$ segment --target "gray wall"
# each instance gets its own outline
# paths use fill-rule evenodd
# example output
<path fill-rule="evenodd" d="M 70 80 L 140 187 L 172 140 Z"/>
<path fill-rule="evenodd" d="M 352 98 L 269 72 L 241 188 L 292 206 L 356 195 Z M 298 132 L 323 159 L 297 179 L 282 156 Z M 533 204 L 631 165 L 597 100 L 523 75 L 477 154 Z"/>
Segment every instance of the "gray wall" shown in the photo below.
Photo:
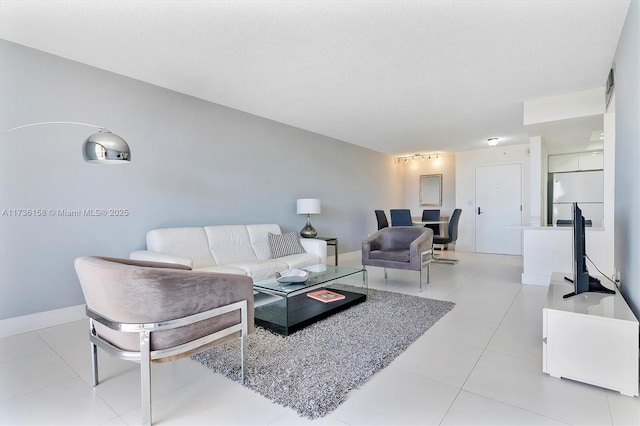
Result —
<path fill-rule="evenodd" d="M 632 1 L 630 7 L 617 49 L 615 59 L 615 117 L 616 123 L 615 190 L 615 265 L 621 274 L 621 287 L 623 295 L 634 311 L 635 315 L 640 318 L 640 170 L 638 166 L 640 162 L 640 55 L 640 33 L 639 29 L 640 15 L 640 2 Z"/>
<path fill-rule="evenodd" d="M 103 166 L 83 163 L 80 144 L 93 130 L 78 126 L 39 126 L 12 132 L 0 138 L 0 286 L 0 320 L 85 303 L 73 268 L 73 258 L 82 255 L 102 255 L 126 257 L 130 251 L 143 248 L 146 231 L 159 227 L 224 224 L 279 223 L 284 231 L 299 231 L 306 219 L 295 214 L 295 199 L 305 197 L 321 198 L 322 214 L 311 219 L 321 235 L 339 237 L 341 252 L 360 251 L 361 240 L 376 229 L 373 209 L 404 205 L 402 170 L 394 165 L 393 157 L 278 123 L 0 40 L 0 130 L 34 122 L 51 121 L 75 121 L 103 125 L 126 139 L 132 148 L 132 163 L 126 166 Z M 128 209 L 127 217 L 64 217 L 48 214 L 44 217 L 15 216 L 13 209 Z"/>

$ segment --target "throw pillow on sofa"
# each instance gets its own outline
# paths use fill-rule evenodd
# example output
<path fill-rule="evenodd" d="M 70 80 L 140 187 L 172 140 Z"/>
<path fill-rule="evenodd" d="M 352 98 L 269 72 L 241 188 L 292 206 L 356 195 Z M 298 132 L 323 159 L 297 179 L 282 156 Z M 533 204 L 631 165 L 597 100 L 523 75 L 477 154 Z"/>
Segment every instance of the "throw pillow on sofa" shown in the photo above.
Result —
<path fill-rule="evenodd" d="M 271 252 L 271 259 L 274 259 L 294 254 L 306 253 L 306 252 L 300 243 L 299 238 L 296 233 L 292 232 L 281 234 L 274 234 L 269 232 L 268 236 Z"/>

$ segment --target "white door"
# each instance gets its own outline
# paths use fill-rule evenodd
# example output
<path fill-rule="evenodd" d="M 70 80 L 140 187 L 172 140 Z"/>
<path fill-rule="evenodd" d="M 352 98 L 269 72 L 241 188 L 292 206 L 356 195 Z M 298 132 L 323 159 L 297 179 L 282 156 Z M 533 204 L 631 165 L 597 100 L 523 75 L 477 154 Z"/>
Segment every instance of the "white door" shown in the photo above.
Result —
<path fill-rule="evenodd" d="M 508 225 L 521 225 L 522 216 L 521 187 L 521 164 L 508 164 L 504 165 L 480 167 L 476 168 L 476 185 L 475 234 L 476 252 L 501 254 L 522 255 L 521 229 L 508 229 Z"/>

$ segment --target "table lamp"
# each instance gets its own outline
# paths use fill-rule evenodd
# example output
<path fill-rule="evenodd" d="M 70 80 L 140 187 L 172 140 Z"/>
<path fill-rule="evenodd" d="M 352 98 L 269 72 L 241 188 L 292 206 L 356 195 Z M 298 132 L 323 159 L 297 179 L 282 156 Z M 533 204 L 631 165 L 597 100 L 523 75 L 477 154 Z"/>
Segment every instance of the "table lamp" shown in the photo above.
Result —
<path fill-rule="evenodd" d="M 315 228 L 311 225 L 310 218 L 310 214 L 320 214 L 321 210 L 321 205 L 319 199 L 305 199 L 297 199 L 297 214 L 307 214 L 307 221 L 305 225 L 300 232 L 300 235 L 305 238 L 313 238 L 317 236 L 317 232 Z"/>

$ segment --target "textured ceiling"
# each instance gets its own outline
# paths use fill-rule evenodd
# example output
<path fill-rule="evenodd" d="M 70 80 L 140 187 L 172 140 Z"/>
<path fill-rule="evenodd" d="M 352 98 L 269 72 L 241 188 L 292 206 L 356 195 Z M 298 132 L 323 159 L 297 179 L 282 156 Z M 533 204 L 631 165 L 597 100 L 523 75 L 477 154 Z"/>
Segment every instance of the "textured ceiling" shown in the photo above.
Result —
<path fill-rule="evenodd" d="M 522 123 L 522 101 L 604 86 L 630 1 L 606 0 L 548 1 L 298 1 L 0 1 L 0 38 L 230 107 L 389 154 L 464 150 L 485 147 L 487 137 L 498 136 L 503 144 L 528 143 L 528 134 Z"/>

